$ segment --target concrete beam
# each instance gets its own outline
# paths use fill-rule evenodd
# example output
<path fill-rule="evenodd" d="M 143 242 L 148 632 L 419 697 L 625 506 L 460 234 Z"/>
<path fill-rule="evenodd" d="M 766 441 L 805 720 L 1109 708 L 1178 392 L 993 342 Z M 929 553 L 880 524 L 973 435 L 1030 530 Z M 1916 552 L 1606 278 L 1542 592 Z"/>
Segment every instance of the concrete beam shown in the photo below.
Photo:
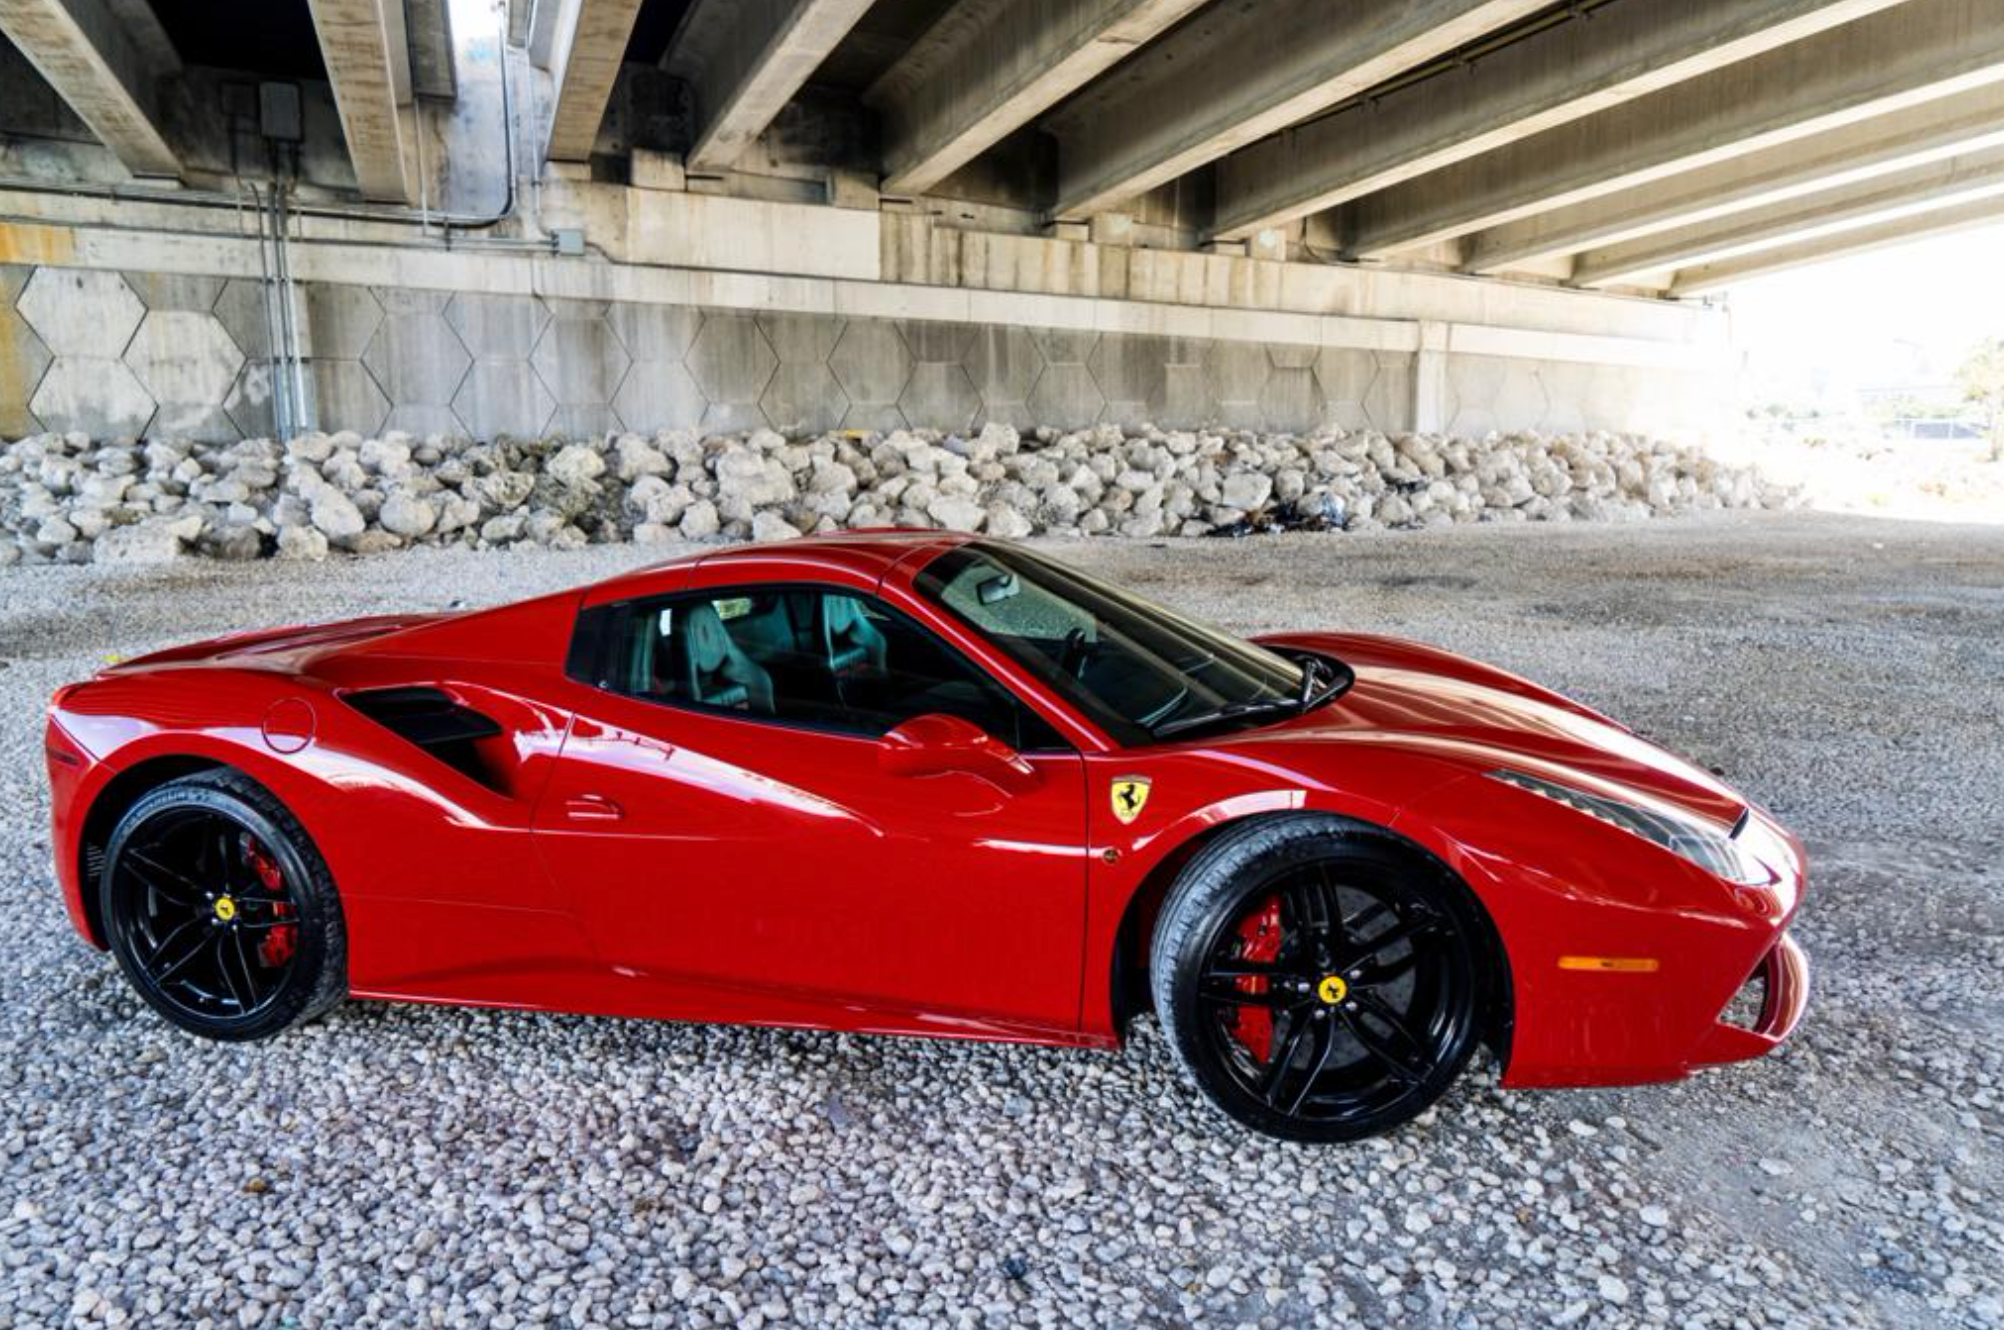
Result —
<path fill-rule="evenodd" d="M 896 194 L 923 194 L 982 152 L 1060 102 L 1203 4 L 1206 0 L 1085 0 L 1078 4 L 1054 5 L 1045 0 L 959 0 L 865 94 L 863 101 L 880 112 L 884 128 L 883 189 Z"/>
<path fill-rule="evenodd" d="M 695 143 L 686 160 L 690 170 L 719 170 L 730 166 L 771 122 L 869 8 L 872 0 L 694 0 L 674 36 L 664 60 L 666 69 L 694 89 L 698 126 Z"/>
<path fill-rule="evenodd" d="M 157 80 L 179 68 L 171 60 L 171 45 L 162 59 L 163 34 L 152 28 L 129 26 L 107 0 L 0 0 L 0 30 L 127 169 L 137 176 L 179 177 L 183 166 L 159 129 Z"/>
<path fill-rule="evenodd" d="M 406 89 L 402 102 L 408 102 L 408 54 L 402 40 L 402 5 L 392 0 L 308 0 L 352 163 L 362 195 L 368 199 L 406 203 L 414 200 L 412 153 L 406 150 L 405 112 L 397 92 Z"/>
<path fill-rule="evenodd" d="M 1993 148 L 1885 176 L 1865 183 L 1827 191 L 1585 253 L 1575 261 L 1571 282 L 1577 286 L 1600 287 L 1627 283 L 1642 275 L 1703 266 L 1760 251 L 2004 194 L 2004 149 Z"/>
<path fill-rule="evenodd" d="M 1902 4 L 1344 205 L 1338 226 L 1349 254 L 1378 259 L 1651 182 L 2004 80 L 2004 7 L 1995 0 L 1909 0 Z"/>
<path fill-rule="evenodd" d="M 1990 148 L 1925 166 L 1759 208 L 1586 252 L 1573 262 L 1574 286 L 1616 286 L 1643 274 L 1701 266 L 1830 234 L 2004 195 L 2004 148 Z"/>
<path fill-rule="evenodd" d="M 105 0 L 105 6 L 130 39 L 138 48 L 142 57 L 154 68 L 164 74 L 175 74 L 181 70 L 182 63 L 170 37 L 155 11 L 152 0 Z"/>
<path fill-rule="evenodd" d="M 574 0 L 525 0 L 530 6 L 527 46 L 532 66 L 547 72 L 554 68 L 560 23 L 572 20 Z"/>
<path fill-rule="evenodd" d="M 1261 142 L 1219 163 L 1214 236 L 1235 240 L 1498 148 L 1900 3 L 1886 0 L 1685 0 L 1675 5 L 1615 4 L 1577 16 L 1477 59 L 1470 67 L 1441 73 Z"/>
<path fill-rule="evenodd" d="M 557 87 L 546 157 L 551 161 L 588 162 L 605 114 L 643 0 L 565 0 L 556 18 L 549 66 Z M 539 0 L 538 11 L 556 0 Z M 535 26 L 540 26 L 540 11 Z"/>
<path fill-rule="evenodd" d="M 1527 217 L 1467 238 L 1463 270 L 1483 275 L 1526 268 L 1570 255 L 1864 181 L 2004 143 L 2004 83 L 1961 96 L 1942 99 L 1678 175 L 1659 182 Z"/>
<path fill-rule="evenodd" d="M 2004 198 L 1991 197 L 1932 212 L 1826 236 L 1717 263 L 1678 271 L 1669 293 L 1682 298 L 1714 292 L 1760 276 L 1971 229 L 2004 223 Z"/>
<path fill-rule="evenodd" d="M 1346 0 L 1229 0 L 1201 12 L 1042 123 L 1060 141 L 1057 219 L 1084 219 L 1174 179 L 1543 7 L 1538 0 Z"/>

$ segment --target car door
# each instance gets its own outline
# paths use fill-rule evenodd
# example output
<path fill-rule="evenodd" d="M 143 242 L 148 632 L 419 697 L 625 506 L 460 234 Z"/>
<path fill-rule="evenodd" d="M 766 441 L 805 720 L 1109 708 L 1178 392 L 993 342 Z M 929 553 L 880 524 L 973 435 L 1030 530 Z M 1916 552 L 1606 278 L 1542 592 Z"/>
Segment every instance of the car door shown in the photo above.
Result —
<path fill-rule="evenodd" d="M 540 851 L 607 964 L 658 983 L 758 994 L 774 1005 L 745 1019 L 812 1020 L 864 1029 L 891 1012 L 897 1024 L 977 1029 L 970 1021 L 1063 1031 L 1077 1028 L 1086 880 L 1083 761 L 1048 725 L 921 624 L 854 587 L 713 587 L 609 608 L 604 664 L 593 678 L 572 681 L 566 703 L 576 716 L 536 819 Z M 942 711 L 962 715 L 1019 750 L 1027 776 L 1006 789 L 979 775 L 898 776 L 885 771 L 883 733 L 905 719 Z M 803 1017 L 802 1003 L 841 1008 Z"/>

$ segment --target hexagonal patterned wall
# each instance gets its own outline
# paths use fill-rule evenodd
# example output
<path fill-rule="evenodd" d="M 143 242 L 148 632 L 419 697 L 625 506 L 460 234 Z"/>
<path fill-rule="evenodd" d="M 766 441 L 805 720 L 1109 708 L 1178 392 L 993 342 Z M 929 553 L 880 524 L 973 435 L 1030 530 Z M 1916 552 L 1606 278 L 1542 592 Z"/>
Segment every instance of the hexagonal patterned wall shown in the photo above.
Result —
<path fill-rule="evenodd" d="M 1153 423 L 1167 427 L 1218 425 L 1300 433 L 1327 426 L 1397 432 L 1413 426 L 1414 357 L 1403 353 L 1080 331 L 541 298 L 527 295 L 318 284 L 301 287 L 296 315 L 305 354 L 304 387 L 320 428 L 480 437 L 562 435 L 683 428 L 719 432 L 766 426 L 796 435 L 838 428 L 971 430 L 993 420 L 1022 427 Z M 249 279 L 0 266 L 0 439 L 45 429 L 222 440 L 266 434 L 273 428 L 272 294 Z M 1676 428 L 1675 375 L 1602 366 L 1455 355 L 1446 362 L 1440 402 L 1449 431 L 1474 435 L 1493 429 Z"/>

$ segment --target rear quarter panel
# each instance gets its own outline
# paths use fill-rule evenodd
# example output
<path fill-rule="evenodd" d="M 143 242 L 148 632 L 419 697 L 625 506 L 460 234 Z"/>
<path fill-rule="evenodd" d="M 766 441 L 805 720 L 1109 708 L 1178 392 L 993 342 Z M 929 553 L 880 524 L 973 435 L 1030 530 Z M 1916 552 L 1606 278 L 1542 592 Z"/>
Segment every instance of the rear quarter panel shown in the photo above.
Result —
<path fill-rule="evenodd" d="M 300 818 L 339 886 L 349 931 L 350 989 L 364 996 L 449 997 L 495 973 L 560 969 L 586 963 L 586 954 L 569 913 L 562 910 L 530 840 L 534 804 L 564 735 L 568 716 L 526 700 L 540 692 L 535 667 L 424 662 L 412 666 L 350 664 L 338 686 L 327 679 L 225 665 L 189 665 L 105 676 L 63 692 L 51 717 L 97 761 L 57 810 L 59 861 L 78 862 L 84 809 L 117 774 L 158 759 L 201 759 L 232 768 L 259 782 Z M 420 750 L 340 701 L 340 688 L 410 682 L 414 676 L 446 687 L 471 705 L 506 718 L 514 764 L 503 789 L 489 788 Z"/>

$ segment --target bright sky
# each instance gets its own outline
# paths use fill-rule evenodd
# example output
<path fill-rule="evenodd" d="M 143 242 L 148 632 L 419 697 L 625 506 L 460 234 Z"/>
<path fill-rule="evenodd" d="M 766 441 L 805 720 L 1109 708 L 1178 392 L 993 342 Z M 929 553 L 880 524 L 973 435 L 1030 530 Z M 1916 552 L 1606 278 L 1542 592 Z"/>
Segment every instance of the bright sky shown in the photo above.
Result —
<path fill-rule="evenodd" d="M 2004 224 L 1925 240 L 1751 280 L 1727 293 L 1737 342 L 1748 351 L 1753 391 L 1792 396 L 1801 390 L 1848 384 L 1865 387 L 1905 385 L 1949 376 L 1971 345 L 1987 336 L 2004 336 Z"/>

